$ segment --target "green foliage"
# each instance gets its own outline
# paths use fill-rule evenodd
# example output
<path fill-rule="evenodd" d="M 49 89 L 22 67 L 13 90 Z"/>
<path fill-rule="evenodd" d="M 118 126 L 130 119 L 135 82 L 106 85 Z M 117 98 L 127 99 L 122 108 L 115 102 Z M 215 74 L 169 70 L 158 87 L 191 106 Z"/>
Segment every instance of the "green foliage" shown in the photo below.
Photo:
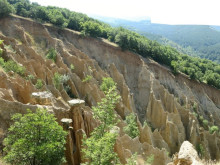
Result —
<path fill-rule="evenodd" d="M 0 0 L 0 18 L 3 17 L 7 16 L 11 13 L 12 13 L 14 9 L 13 9 L 12 5 L 11 5 L 6 1 L 8 0 Z"/>
<path fill-rule="evenodd" d="M 95 37 L 103 35 L 102 34 L 102 29 L 101 25 L 95 22 L 95 23 L 92 21 L 87 21 L 81 24 L 82 30 L 81 32 L 83 35 Z"/>
<path fill-rule="evenodd" d="M 89 165 L 112 165 L 112 164 L 117 162 L 117 155 L 114 151 L 114 147 L 117 134 L 108 132 L 104 134 L 103 135 L 102 137 L 98 139 L 94 136 L 93 135 L 89 138 L 83 141 L 83 145 L 87 146 L 85 147 L 87 148 L 82 150 L 84 157 L 90 161 Z"/>
<path fill-rule="evenodd" d="M 59 165 L 63 163 L 65 159 L 64 156 L 64 150 L 65 140 L 67 133 L 63 130 L 61 126 L 59 126 L 54 115 L 47 112 L 47 110 L 41 109 L 37 109 L 35 113 L 34 113 L 29 110 L 26 115 L 18 114 L 12 115 L 12 119 L 15 123 L 9 128 L 7 137 L 4 140 L 6 156 L 3 158 L 9 163 L 19 165 L 31 164 L 40 165 L 49 165 L 47 164 Z"/>
<path fill-rule="evenodd" d="M 35 79 L 35 77 L 31 74 L 30 74 L 27 76 L 27 80 L 31 80 L 31 81 Z"/>
<path fill-rule="evenodd" d="M 125 165 L 136 165 L 137 163 L 137 153 L 133 154 L 127 161 L 127 164 Z"/>
<path fill-rule="evenodd" d="M 0 46 L 0 57 L 2 56 L 3 50 Z M 0 40 L 0 45 L 3 43 L 3 40 Z"/>
<path fill-rule="evenodd" d="M 105 98 L 102 98 L 101 102 L 99 102 L 97 106 L 92 107 L 93 113 L 93 117 L 99 121 L 99 126 L 94 129 L 89 138 L 84 137 L 83 140 L 83 148 L 82 153 L 83 151 L 84 159 L 86 160 L 92 165 L 106 165 L 117 164 L 118 160 L 117 154 L 114 151 L 114 146 L 117 134 L 117 133 L 111 131 L 117 123 L 117 117 L 114 111 L 114 109 L 120 97 L 117 93 L 116 88 L 116 86 L 113 86 L 105 92 Z"/>
<path fill-rule="evenodd" d="M 6 72 L 12 71 L 20 75 L 20 76 L 24 76 L 25 72 L 26 69 L 22 66 L 11 60 L 10 60 L 6 62 L 4 60 L 1 56 L 0 59 L 0 64 Z"/>
<path fill-rule="evenodd" d="M 203 158 L 205 153 L 205 150 L 202 144 L 197 144 L 196 147 L 196 151 L 197 149 L 198 155 L 202 158 Z"/>
<path fill-rule="evenodd" d="M 60 85 L 63 85 L 61 84 L 66 85 L 67 81 L 69 80 L 69 76 L 67 75 L 62 75 L 57 72 L 54 74 L 53 81 L 53 83 L 55 87 L 55 88 L 59 90 L 60 89 Z"/>
<path fill-rule="evenodd" d="M 75 68 L 73 64 L 71 64 L 70 67 L 71 70 L 74 70 Z"/>
<path fill-rule="evenodd" d="M 41 89 L 43 86 L 43 81 L 41 79 L 37 79 L 37 81 L 35 85 L 35 86 L 37 89 Z"/>
<path fill-rule="evenodd" d="M 206 127 L 208 127 L 208 119 L 207 121 L 206 119 L 202 121 L 203 125 Z"/>
<path fill-rule="evenodd" d="M 102 83 L 100 87 L 101 90 L 105 92 L 107 92 L 111 87 L 116 86 L 116 85 L 112 78 L 110 77 L 106 77 L 102 78 Z"/>
<path fill-rule="evenodd" d="M 0 66 L 4 67 L 5 62 L 3 58 L 0 57 Z"/>
<path fill-rule="evenodd" d="M 92 76 L 91 75 L 87 75 L 82 81 L 83 82 L 89 82 L 92 78 Z"/>
<path fill-rule="evenodd" d="M 56 61 L 57 53 L 55 49 L 54 48 L 50 48 L 47 53 L 46 56 L 46 58 L 53 60 L 55 63 Z"/>
<path fill-rule="evenodd" d="M 127 124 L 128 125 L 124 127 L 124 129 L 125 133 L 129 135 L 131 138 L 135 138 L 135 137 L 139 136 L 140 133 L 138 128 L 136 120 L 136 116 L 132 113 L 130 114 L 127 116 L 126 115 L 126 119 L 125 121 Z"/>
<path fill-rule="evenodd" d="M 210 135 L 211 134 L 215 133 L 213 132 L 218 132 L 219 130 L 218 126 L 214 126 L 216 125 L 212 126 L 209 128 Z"/>
<path fill-rule="evenodd" d="M 154 155 L 152 154 L 147 158 L 146 163 L 146 165 L 151 165 L 153 163 L 154 159 Z"/>
<path fill-rule="evenodd" d="M 193 111 L 195 111 L 196 113 L 198 105 L 196 104 L 198 103 L 194 102 L 193 107 Z"/>
<path fill-rule="evenodd" d="M 191 113 L 197 118 L 198 118 L 198 114 L 195 112 Z"/>

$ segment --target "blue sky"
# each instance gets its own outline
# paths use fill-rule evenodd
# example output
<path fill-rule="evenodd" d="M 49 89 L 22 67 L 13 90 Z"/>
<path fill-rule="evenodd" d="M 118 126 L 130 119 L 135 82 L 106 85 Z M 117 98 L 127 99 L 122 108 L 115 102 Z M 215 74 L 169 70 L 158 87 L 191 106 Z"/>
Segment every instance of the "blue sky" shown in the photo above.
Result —
<path fill-rule="evenodd" d="M 31 0 L 31 2 L 37 2 L 40 4 L 45 6 L 50 5 L 68 8 L 70 10 L 84 13 L 90 16 L 94 15 L 101 16 L 120 18 L 133 20 L 142 18 L 151 17 L 151 21 L 155 23 L 176 24 L 199 24 L 220 25 L 220 18 L 219 20 L 220 12 L 220 0 L 105 0 L 58 0 Z"/>

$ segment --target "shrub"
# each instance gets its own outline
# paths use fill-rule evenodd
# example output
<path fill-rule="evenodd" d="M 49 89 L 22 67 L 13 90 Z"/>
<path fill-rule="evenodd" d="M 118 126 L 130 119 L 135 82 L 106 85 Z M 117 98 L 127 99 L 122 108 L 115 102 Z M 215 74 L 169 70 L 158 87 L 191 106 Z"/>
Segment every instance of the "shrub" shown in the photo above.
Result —
<path fill-rule="evenodd" d="M 198 118 L 198 114 L 195 112 L 191 113 L 197 118 Z"/>
<path fill-rule="evenodd" d="M 147 158 L 146 163 L 146 165 L 151 165 L 153 163 L 154 159 L 154 155 L 152 154 Z"/>
<path fill-rule="evenodd" d="M 218 126 L 211 126 L 209 129 L 210 134 L 213 134 L 214 132 L 218 132 L 219 130 Z"/>
<path fill-rule="evenodd" d="M 207 121 L 206 119 L 202 121 L 204 126 L 208 126 L 208 119 Z"/>
<path fill-rule="evenodd" d="M 3 68 L 4 67 L 4 63 L 5 63 L 3 58 L 1 56 L 0 58 L 0 64 Z"/>
<path fill-rule="evenodd" d="M 205 152 L 204 148 L 202 144 L 197 144 L 196 147 L 196 149 L 200 157 L 203 158 L 205 153 Z"/>
<path fill-rule="evenodd" d="M 47 53 L 46 56 L 46 58 L 53 60 L 55 62 L 56 62 L 57 54 L 56 50 L 54 48 L 50 48 Z"/>
<path fill-rule="evenodd" d="M 94 119 L 98 120 L 100 124 L 100 125 L 95 128 L 92 133 L 91 133 L 89 138 L 86 138 L 86 136 L 84 136 L 83 141 L 83 150 L 82 150 L 84 157 L 84 159 L 88 161 L 90 165 L 108 165 L 117 164 L 118 160 L 118 156 L 117 155 L 114 151 L 114 147 L 117 135 L 117 131 L 113 131 L 117 123 L 117 116 L 114 111 L 114 109 L 120 97 L 117 93 L 116 88 L 115 86 L 111 88 L 105 93 L 105 97 L 101 99 L 101 102 L 98 102 L 97 106 L 92 107 Z"/>
<path fill-rule="evenodd" d="M 11 60 L 10 60 L 6 62 L 4 62 L 3 67 L 6 72 L 12 71 L 20 75 L 20 76 L 24 76 L 25 70 L 26 69 L 22 66 Z"/>
<path fill-rule="evenodd" d="M 196 111 L 198 106 L 196 102 L 194 102 L 193 107 L 193 111 Z"/>
<path fill-rule="evenodd" d="M 136 165 L 137 163 L 137 153 L 133 154 L 129 159 L 128 157 L 127 164 L 125 165 Z"/>
<path fill-rule="evenodd" d="M 92 78 L 92 76 L 91 75 L 87 75 L 82 81 L 83 82 L 89 82 Z"/>
<path fill-rule="evenodd" d="M 140 133 L 136 122 L 136 116 L 132 113 L 130 114 L 126 117 L 125 123 L 126 121 L 127 125 L 127 126 L 124 127 L 125 134 L 126 132 L 131 138 L 135 138 L 135 137 L 139 136 Z"/>
<path fill-rule="evenodd" d="M 71 70 L 74 70 L 75 68 L 73 64 L 71 64 L 70 67 Z"/>
<path fill-rule="evenodd" d="M 102 83 L 100 87 L 101 90 L 105 92 L 106 91 L 112 87 L 117 85 L 116 84 L 111 77 L 105 77 L 103 78 L 102 79 Z"/>
<path fill-rule="evenodd" d="M 36 78 L 31 74 L 30 73 L 27 77 L 27 80 L 34 80 Z"/>
<path fill-rule="evenodd" d="M 12 119 L 15 123 L 9 128 L 7 137 L 4 139 L 4 143 L 5 147 L 4 150 L 6 154 L 4 158 L 7 162 L 11 164 L 22 165 L 32 164 L 39 165 L 61 165 L 65 160 L 64 153 L 65 145 L 65 141 L 67 133 L 63 129 L 56 121 L 56 119 L 53 114 L 49 113 L 44 109 L 37 109 L 35 113 L 31 112 L 29 109 L 25 115 L 19 114 L 12 115 Z"/>
<path fill-rule="evenodd" d="M 60 75 L 60 74 L 56 72 L 54 75 L 53 79 L 53 83 L 56 89 L 59 89 L 62 81 L 62 75 Z"/>
<path fill-rule="evenodd" d="M 60 85 L 63 84 L 64 86 L 68 85 L 65 83 L 69 80 L 69 76 L 67 75 L 62 75 L 57 72 L 54 74 L 53 81 L 53 83 L 55 87 L 55 88 L 59 90 L 60 89 Z"/>
<path fill-rule="evenodd" d="M 37 89 L 41 89 L 43 87 L 43 83 L 41 79 L 37 79 L 37 84 L 36 82 L 35 86 Z"/>

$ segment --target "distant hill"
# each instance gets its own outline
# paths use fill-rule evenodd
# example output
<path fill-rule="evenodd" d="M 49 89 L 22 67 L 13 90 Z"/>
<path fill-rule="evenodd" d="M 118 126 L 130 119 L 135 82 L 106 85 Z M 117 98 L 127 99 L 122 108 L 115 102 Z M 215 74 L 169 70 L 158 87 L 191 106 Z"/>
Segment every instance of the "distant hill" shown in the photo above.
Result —
<path fill-rule="evenodd" d="M 163 44 L 172 46 L 172 47 L 176 48 L 182 52 L 188 54 L 192 56 L 197 56 L 209 59 L 216 62 L 220 63 L 220 26 L 198 25 L 176 25 L 156 24 L 152 23 L 148 20 L 143 20 L 138 22 L 119 19 L 105 19 L 101 19 L 101 20 L 110 24 L 113 26 L 122 26 L 131 30 L 138 32 L 143 35 L 149 38 L 157 41 Z"/>

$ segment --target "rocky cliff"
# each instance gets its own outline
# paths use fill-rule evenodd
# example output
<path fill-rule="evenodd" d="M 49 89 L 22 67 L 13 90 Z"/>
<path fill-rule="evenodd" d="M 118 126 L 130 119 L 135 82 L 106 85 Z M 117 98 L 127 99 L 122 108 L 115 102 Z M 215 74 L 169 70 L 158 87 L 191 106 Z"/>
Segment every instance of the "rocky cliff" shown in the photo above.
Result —
<path fill-rule="evenodd" d="M 57 121 L 65 127 L 65 123 L 60 122 L 64 118 L 73 119 L 69 124 L 71 129 L 65 128 L 69 131 L 66 154 L 68 164 L 79 164 L 82 160 L 82 156 L 80 152 L 82 135 L 84 132 L 88 135 L 98 123 L 92 118 L 92 112 L 91 107 L 101 100 L 104 94 L 99 88 L 102 78 L 110 75 L 117 84 L 117 88 L 122 98 L 115 111 L 120 119 L 118 126 L 121 130 L 116 142 L 115 150 L 118 154 L 122 163 L 126 164 L 126 159 L 137 151 L 139 165 L 150 155 L 154 154 L 154 165 L 161 165 L 169 163 L 172 155 L 179 151 L 181 144 L 186 140 L 190 141 L 194 146 L 203 146 L 204 152 L 199 154 L 208 159 L 220 159 L 220 138 L 217 132 L 210 134 L 207 128 L 215 125 L 220 126 L 220 91 L 210 86 L 190 79 L 183 74 L 173 75 L 169 69 L 149 59 L 145 59 L 136 54 L 127 51 L 123 51 L 117 46 L 105 40 L 86 37 L 82 37 L 78 32 L 66 29 L 61 29 L 48 25 L 43 25 L 28 19 L 13 16 L 9 18 L 0 19 L 0 39 L 5 41 L 2 47 L 4 50 L 2 57 L 6 60 L 12 60 L 26 68 L 25 75 L 33 75 L 34 79 L 28 80 L 12 72 L 6 72 L 0 68 L 0 147 L 2 147 L 2 141 L 11 123 L 10 116 L 15 113 L 24 113 L 28 108 L 34 110 L 39 107 L 46 108 L 57 116 Z M 138 117 L 138 122 L 140 133 L 140 137 L 133 139 L 123 132 L 123 127 L 127 124 L 123 121 L 128 113 L 136 113 Z M 53 84 L 53 75 L 57 72 L 62 75 L 68 75 L 69 79 L 66 84 L 70 87 L 71 98 L 68 94 L 63 85 L 58 91 Z M 51 59 L 46 59 L 45 55 L 49 48 L 55 48 L 57 52 L 57 59 L 55 63 Z M 43 80 L 44 87 L 39 90 L 34 85 L 37 79 Z M 90 81 L 83 81 L 88 74 L 92 77 Z M 208 126 L 203 124 L 203 120 L 209 120 Z M 70 69 L 72 64 L 75 69 Z"/>

